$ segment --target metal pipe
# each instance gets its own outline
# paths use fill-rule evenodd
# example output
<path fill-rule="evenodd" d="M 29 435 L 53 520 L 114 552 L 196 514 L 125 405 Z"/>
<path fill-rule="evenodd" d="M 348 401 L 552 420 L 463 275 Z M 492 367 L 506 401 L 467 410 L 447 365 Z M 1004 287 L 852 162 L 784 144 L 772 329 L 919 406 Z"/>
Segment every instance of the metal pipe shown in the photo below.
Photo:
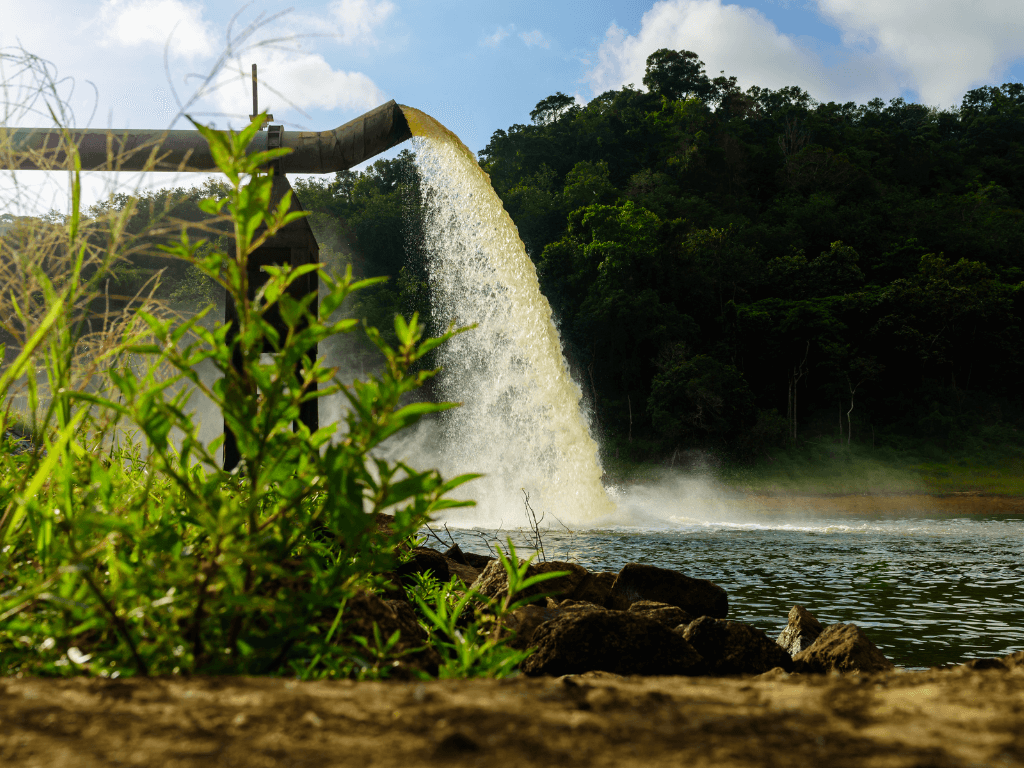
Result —
<path fill-rule="evenodd" d="M 412 137 L 401 106 L 393 100 L 335 129 L 321 132 L 281 131 L 281 146 L 295 150 L 280 161 L 283 173 L 331 173 L 349 169 Z M 159 172 L 216 171 L 217 167 L 204 138 L 195 130 L 158 131 L 154 130 L 70 130 L 71 139 L 77 144 L 83 170 L 155 171 Z M 66 167 L 67 158 L 61 133 L 57 130 L 29 128 L 11 129 L 0 127 L 0 167 L 21 170 L 50 170 Z M 269 133 L 261 130 L 247 148 L 249 153 L 267 150 Z"/>

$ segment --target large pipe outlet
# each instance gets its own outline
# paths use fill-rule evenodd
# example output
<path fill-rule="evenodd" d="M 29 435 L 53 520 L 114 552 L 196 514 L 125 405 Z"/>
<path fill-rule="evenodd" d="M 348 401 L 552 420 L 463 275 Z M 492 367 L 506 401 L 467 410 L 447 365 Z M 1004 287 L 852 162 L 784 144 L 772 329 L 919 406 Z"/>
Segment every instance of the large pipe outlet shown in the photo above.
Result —
<path fill-rule="evenodd" d="M 331 173 L 349 169 L 410 138 L 411 132 L 401 107 L 393 100 L 333 130 L 317 132 L 279 131 L 260 131 L 249 145 L 248 152 L 263 151 L 276 144 L 294 151 L 279 161 L 283 173 Z M 175 172 L 205 172 L 218 170 L 205 139 L 195 130 L 156 131 L 152 130 L 70 130 L 70 138 L 77 144 L 82 170 L 109 170 Z M 68 160 L 62 134 L 57 130 L 32 128 L 10 129 L 0 127 L 0 168 L 23 170 L 48 170 L 65 168 Z"/>

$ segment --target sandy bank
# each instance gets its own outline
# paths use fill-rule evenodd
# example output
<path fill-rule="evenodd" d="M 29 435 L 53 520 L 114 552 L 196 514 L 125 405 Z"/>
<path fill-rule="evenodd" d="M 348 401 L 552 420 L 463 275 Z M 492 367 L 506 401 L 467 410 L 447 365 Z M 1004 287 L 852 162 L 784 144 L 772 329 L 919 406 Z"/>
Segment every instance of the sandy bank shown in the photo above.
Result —
<path fill-rule="evenodd" d="M 1024 667 L 1012 670 L 955 670 L 864 676 L 786 676 L 779 671 L 747 679 L 578 677 L 487 681 L 431 681 L 424 683 L 296 683 L 278 679 L 212 678 L 143 681 L 8 679 L 0 680 L 0 766 L 182 766 L 403 766 L 438 764 L 497 766 L 766 766 L 1024 766 Z"/>
<path fill-rule="evenodd" d="M 947 515 L 1004 514 L 1024 514 L 1024 497 L 995 495 L 972 492 L 941 494 L 927 494 L 919 493 L 809 495 L 791 494 L 752 494 L 736 500 L 730 499 L 730 504 L 752 511 L 788 512 L 805 510 L 821 514 L 923 514 L 933 513 Z"/>

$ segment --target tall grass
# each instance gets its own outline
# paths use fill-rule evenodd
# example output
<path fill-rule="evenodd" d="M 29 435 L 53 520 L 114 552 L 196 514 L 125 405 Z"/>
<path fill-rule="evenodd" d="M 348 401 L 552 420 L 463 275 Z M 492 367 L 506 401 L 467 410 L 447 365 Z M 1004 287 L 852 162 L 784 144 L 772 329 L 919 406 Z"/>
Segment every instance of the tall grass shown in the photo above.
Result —
<path fill-rule="evenodd" d="M 224 252 L 183 227 L 165 252 L 186 261 L 224 289 L 239 310 L 236 336 L 221 322 L 205 328 L 202 313 L 189 319 L 173 316 L 144 290 L 114 311 L 103 287 L 141 238 L 124 234 L 132 205 L 87 222 L 81 213 L 81 174 L 76 149 L 59 110 L 47 108 L 56 128 L 64 132 L 70 180 L 69 216 L 18 222 L 4 233 L 0 250 L 0 321 L 9 360 L 0 375 L 0 437 L 19 405 L 35 444 L 28 452 L 0 443 L 0 673 L 144 675 L 204 672 L 285 673 L 319 663 L 337 670 L 351 650 L 334 631 L 347 600 L 362 588 L 379 586 L 397 550 L 436 510 L 463 504 L 445 496 L 472 475 L 450 479 L 373 456 L 383 439 L 452 403 L 401 403 L 435 372 L 414 370 L 417 361 L 456 332 L 426 339 L 418 320 L 395 317 L 395 345 L 388 346 L 373 327 L 364 330 L 386 361 L 380 373 L 346 386 L 312 353 L 318 343 L 358 328 L 355 320 L 328 320 L 349 294 L 374 282 L 332 277 L 315 265 L 274 268 L 253 300 L 246 287 L 247 261 L 256 248 L 295 217 L 286 200 L 272 210 L 267 163 L 283 151 L 245 155 L 258 122 L 237 134 L 196 126 L 206 137 L 231 188 L 224 198 L 204 202 L 204 210 L 232 227 L 234 252 Z M 196 389 L 209 397 L 236 435 L 242 459 L 237 472 L 223 472 L 218 463 L 219 440 L 204 445 L 187 402 Z M 342 436 L 332 424 L 312 433 L 297 420 L 301 403 L 341 392 L 350 404 Z M 325 286 L 318 313 L 309 299 L 292 296 L 288 287 L 312 269 Z M 29 57 L 51 101 L 58 95 L 45 70 Z M 210 386 L 195 373 L 199 364 L 213 365 L 220 377 Z M 282 334 L 267 319 L 275 306 L 286 327 Z M 379 512 L 394 515 L 391 526 L 376 525 Z M 156 217 L 152 235 L 174 224 Z M 11 166 L 13 148 L 7 145 L 0 155 Z"/>

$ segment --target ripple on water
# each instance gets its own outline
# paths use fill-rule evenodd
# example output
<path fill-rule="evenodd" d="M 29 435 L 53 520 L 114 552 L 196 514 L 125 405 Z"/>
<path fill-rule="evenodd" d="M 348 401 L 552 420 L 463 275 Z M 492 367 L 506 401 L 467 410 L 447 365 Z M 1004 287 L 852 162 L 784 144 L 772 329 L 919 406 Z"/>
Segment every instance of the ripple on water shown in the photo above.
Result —
<path fill-rule="evenodd" d="M 680 516 L 669 525 L 638 527 L 619 526 L 587 531 L 545 533 L 544 540 L 549 559 L 572 559 L 595 571 L 619 570 L 626 562 L 646 562 L 717 582 L 730 593 L 730 617 L 756 625 L 774 637 L 782 630 L 792 604 L 803 604 L 824 623 L 854 622 L 868 630 L 871 639 L 898 665 L 914 669 L 1024 651 L 1024 576 L 1021 537 L 1024 519 L 974 516 L 948 518 L 780 519 L 756 521 L 706 521 Z M 453 535 L 466 549 L 479 548 L 481 534 L 501 539 L 509 532 L 451 530 Z M 518 548 L 526 540 L 513 538 Z"/>

